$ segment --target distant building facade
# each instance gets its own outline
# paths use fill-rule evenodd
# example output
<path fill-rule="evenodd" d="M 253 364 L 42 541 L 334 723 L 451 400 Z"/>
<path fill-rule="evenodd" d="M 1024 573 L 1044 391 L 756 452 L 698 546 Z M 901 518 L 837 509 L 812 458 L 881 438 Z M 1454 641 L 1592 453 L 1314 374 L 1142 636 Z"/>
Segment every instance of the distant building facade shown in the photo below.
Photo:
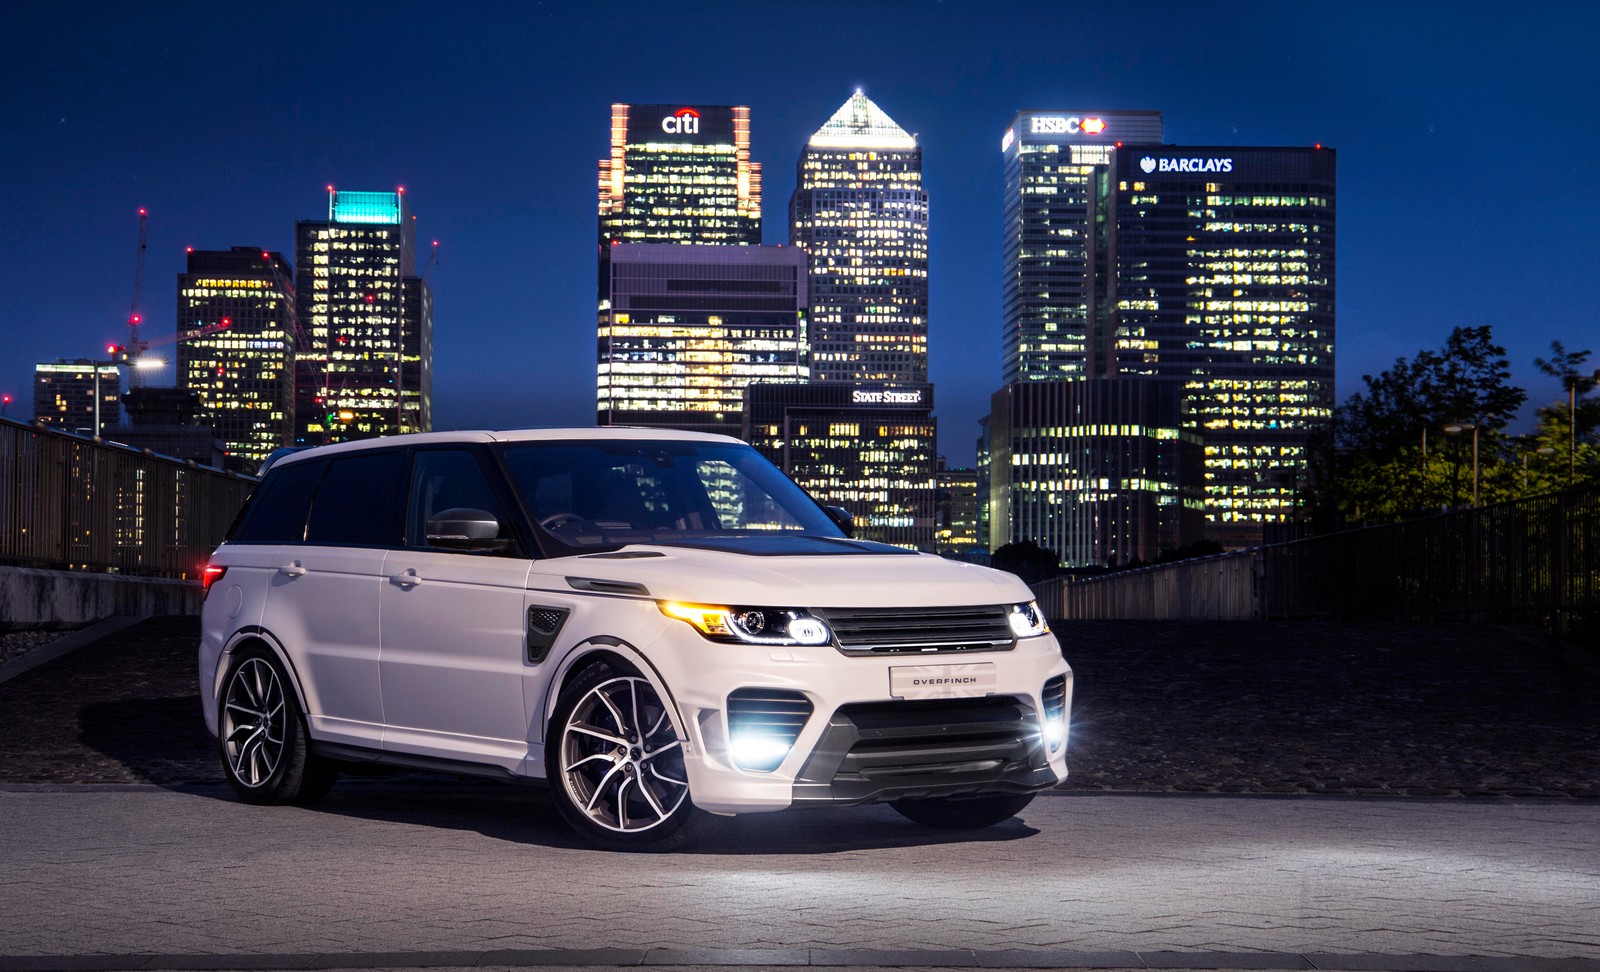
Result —
<path fill-rule="evenodd" d="M 297 325 L 292 268 L 282 254 L 251 247 L 236 247 L 225 251 L 193 251 L 188 254 L 186 272 L 178 276 L 177 325 L 178 335 L 199 334 L 177 344 L 177 386 L 195 394 L 211 427 L 224 444 L 227 466 L 251 474 L 274 449 L 295 443 L 294 385 Z"/>
<path fill-rule="evenodd" d="M 80 431 L 96 435 L 104 428 L 119 423 L 122 390 L 120 369 L 116 364 L 88 359 L 58 359 L 53 362 L 35 364 L 33 409 L 34 422 L 71 432 Z M 99 400 L 99 429 L 95 426 L 97 396 Z"/>
<path fill-rule="evenodd" d="M 793 382 L 808 379 L 806 254 L 797 248 L 771 246 L 679 245 L 657 243 L 611 245 L 601 265 L 603 290 L 598 322 L 597 424 L 645 426 L 739 434 L 743 426 L 744 388 L 754 382 Z"/>
<path fill-rule="evenodd" d="M 947 468 L 941 456 L 936 478 L 935 519 L 935 551 L 941 555 L 959 558 L 967 558 L 979 552 L 987 554 L 987 548 L 979 548 L 979 471 L 975 468 Z"/>
<path fill-rule="evenodd" d="M 928 198 L 922 183 L 921 149 L 915 137 L 904 130 L 859 90 L 809 140 L 799 159 L 796 188 L 790 202 L 790 242 L 806 251 L 810 259 L 812 373 L 814 380 L 925 383 L 928 377 Z"/>
<path fill-rule="evenodd" d="M 801 384 L 752 384 L 747 388 L 742 437 L 824 504 L 843 507 L 854 516 L 856 537 L 932 552 L 934 548 L 935 517 L 936 435 L 931 385 L 886 385 L 846 382 L 812 382 Z"/>
<path fill-rule="evenodd" d="M 432 293 L 416 271 L 415 221 L 403 192 L 349 192 L 330 189 L 328 219 L 297 222 L 294 290 L 303 343 L 297 358 L 294 407 L 297 445 L 316 445 L 404 433 L 432 431 Z"/>
<path fill-rule="evenodd" d="M 761 165 L 750 161 L 750 110 L 745 106 L 612 104 L 609 157 L 599 161 L 599 240 L 601 247 L 626 243 L 738 244 L 761 244 Z"/>
<path fill-rule="evenodd" d="M 1202 449 L 1200 436 L 1183 417 L 1183 389 L 1178 383 L 1144 378 L 1120 378 L 1024 382 L 1008 385 L 993 395 L 987 429 L 991 551 L 1011 542 L 1031 541 L 1055 553 L 1063 567 L 1078 568 L 1153 561 L 1161 552 L 1185 547 L 1201 538 L 1203 526 Z"/>
<path fill-rule="evenodd" d="M 105 438 L 142 450 L 210 467 L 224 468 L 224 442 L 213 430 L 205 407 L 197 394 L 180 388 L 142 387 L 131 389 L 123 398 L 128 421 L 106 428 Z"/>

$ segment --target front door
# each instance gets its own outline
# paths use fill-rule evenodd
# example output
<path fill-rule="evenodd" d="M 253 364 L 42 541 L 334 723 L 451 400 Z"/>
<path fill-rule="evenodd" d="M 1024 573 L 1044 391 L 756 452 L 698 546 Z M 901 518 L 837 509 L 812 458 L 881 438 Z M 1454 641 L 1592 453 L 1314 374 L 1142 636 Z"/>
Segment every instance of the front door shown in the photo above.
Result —
<path fill-rule="evenodd" d="M 526 583 L 531 561 L 519 555 L 442 549 L 427 543 L 426 521 L 445 510 L 465 508 L 490 512 L 504 525 L 509 521 L 475 450 L 467 448 L 417 449 L 409 489 L 406 547 L 389 552 L 380 591 L 382 646 L 379 667 L 385 725 L 383 748 L 387 751 L 499 766 L 519 774 L 528 749 L 530 719 L 523 703 L 523 679 L 528 669 Z"/>

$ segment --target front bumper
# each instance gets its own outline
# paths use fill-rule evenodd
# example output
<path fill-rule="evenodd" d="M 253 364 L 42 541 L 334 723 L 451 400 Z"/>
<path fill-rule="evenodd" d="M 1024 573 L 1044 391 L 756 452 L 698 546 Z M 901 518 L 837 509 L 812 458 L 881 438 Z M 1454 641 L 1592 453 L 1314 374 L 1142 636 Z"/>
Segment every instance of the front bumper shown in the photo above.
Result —
<path fill-rule="evenodd" d="M 1024 639 L 1009 651 L 916 655 L 846 656 L 831 646 L 772 648 L 715 644 L 685 629 L 667 628 L 643 652 L 671 695 L 686 733 L 685 768 L 694 804 L 714 813 L 745 813 L 781 810 L 793 806 L 852 804 L 934 796 L 1029 792 L 1054 786 L 1066 778 L 1067 727 L 1070 723 L 1072 673 L 1052 635 Z M 740 689 L 774 690 L 804 696 L 812 710 L 781 763 L 767 773 L 743 768 L 733 759 L 727 699 Z M 890 669 L 907 665 L 992 663 L 996 669 L 992 692 L 967 698 L 908 700 L 893 697 Z M 1065 684 L 1060 730 L 1046 738 L 1042 693 L 1047 682 L 1059 677 Z"/>

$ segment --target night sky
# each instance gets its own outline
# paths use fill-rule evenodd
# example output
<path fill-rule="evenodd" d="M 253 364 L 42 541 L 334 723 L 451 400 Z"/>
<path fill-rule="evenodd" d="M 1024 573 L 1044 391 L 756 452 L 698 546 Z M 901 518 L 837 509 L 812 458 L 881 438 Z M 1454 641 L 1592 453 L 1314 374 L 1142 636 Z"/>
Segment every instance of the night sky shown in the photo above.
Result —
<path fill-rule="evenodd" d="M 440 241 L 440 262 L 429 278 L 435 294 L 435 428 L 592 424 L 594 408 L 596 161 L 606 153 L 611 102 L 742 104 L 752 107 L 752 157 L 765 165 L 765 242 L 787 242 L 787 205 L 802 144 L 858 87 L 922 142 L 931 213 L 931 362 L 943 450 L 957 464 L 971 463 L 978 419 L 999 382 L 1001 135 L 1017 109 L 1160 109 L 1174 144 L 1329 145 L 1339 150 L 1338 393 L 1341 400 L 1397 356 L 1440 345 L 1452 326 L 1494 325 L 1535 405 L 1561 395 L 1530 363 L 1554 340 L 1600 349 L 1600 4 L 1055 3 L 463 3 L 49 4 L 10 0 L 1 12 L 0 137 L 0 390 L 14 395 L 11 417 L 30 417 L 33 362 L 90 355 L 123 338 L 133 287 L 138 207 L 151 211 L 143 307 L 149 338 L 172 333 L 183 251 L 245 245 L 292 253 L 294 220 L 326 215 L 326 187 L 408 190 L 422 246 Z M 152 384 L 173 382 L 170 365 Z"/>

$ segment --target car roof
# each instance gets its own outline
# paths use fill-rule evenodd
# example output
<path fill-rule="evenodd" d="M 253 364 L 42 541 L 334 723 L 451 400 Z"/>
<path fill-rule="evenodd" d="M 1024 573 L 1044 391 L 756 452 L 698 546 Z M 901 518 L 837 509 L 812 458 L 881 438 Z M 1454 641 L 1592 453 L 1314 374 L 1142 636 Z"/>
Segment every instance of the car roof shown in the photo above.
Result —
<path fill-rule="evenodd" d="M 648 441 L 692 441 L 727 444 L 745 444 L 736 438 L 717 434 L 650 428 L 612 427 L 591 427 L 587 428 L 550 428 L 507 430 L 474 430 L 420 433 L 390 436 L 309 448 L 279 457 L 273 465 L 286 465 L 312 458 L 400 446 L 538 441 L 594 441 L 611 440 Z"/>

